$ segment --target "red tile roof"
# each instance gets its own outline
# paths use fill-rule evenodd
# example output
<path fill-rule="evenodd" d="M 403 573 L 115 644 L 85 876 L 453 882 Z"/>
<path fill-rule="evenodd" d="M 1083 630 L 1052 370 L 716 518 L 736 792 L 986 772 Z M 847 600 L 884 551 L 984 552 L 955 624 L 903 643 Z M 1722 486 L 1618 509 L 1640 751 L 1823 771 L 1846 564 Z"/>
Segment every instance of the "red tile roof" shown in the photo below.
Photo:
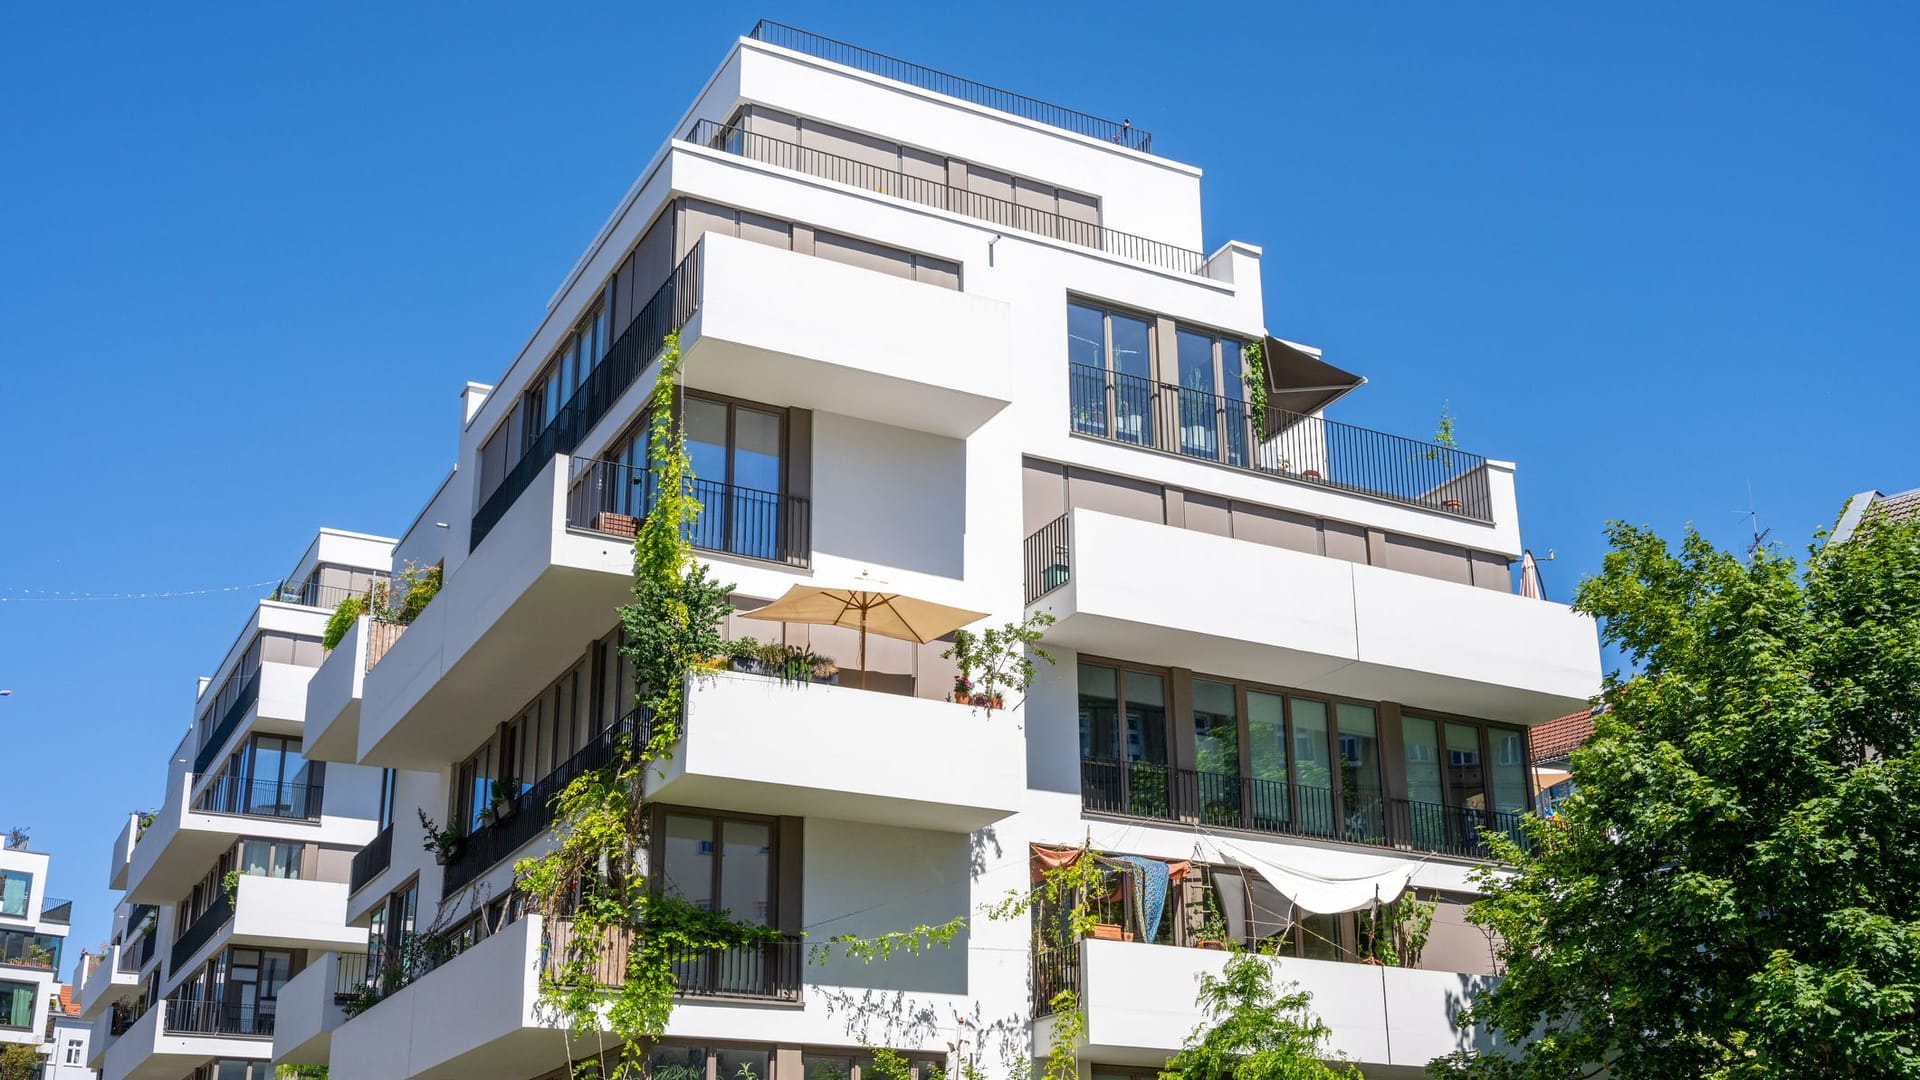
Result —
<path fill-rule="evenodd" d="M 61 1008 L 67 1016 L 80 1016 L 81 1008 L 73 998 L 72 986 L 62 983 L 58 988 L 58 995 Z"/>
<path fill-rule="evenodd" d="M 1563 759 L 1573 750 L 1584 744 L 1594 733 L 1593 718 L 1597 710 L 1583 710 L 1534 727 L 1529 733 L 1529 744 L 1534 764 Z"/>

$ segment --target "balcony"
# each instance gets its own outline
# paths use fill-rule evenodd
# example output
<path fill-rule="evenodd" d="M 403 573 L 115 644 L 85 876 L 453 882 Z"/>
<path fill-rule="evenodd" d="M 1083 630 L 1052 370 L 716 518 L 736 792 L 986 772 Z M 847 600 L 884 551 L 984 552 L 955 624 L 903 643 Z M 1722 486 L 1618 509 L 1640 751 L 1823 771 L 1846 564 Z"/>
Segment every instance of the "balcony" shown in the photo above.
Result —
<path fill-rule="evenodd" d="M 107 1045 L 100 1062 L 103 1076 L 115 1080 L 175 1080 L 216 1059 L 266 1061 L 270 1056 L 274 1015 L 264 1009 L 242 1005 L 238 999 L 222 996 L 207 1000 L 182 997 L 165 999 L 136 1017 L 125 1015 L 132 1022 Z M 118 1028 L 123 1017 L 115 1014 L 109 1023 Z"/>
<path fill-rule="evenodd" d="M 1453 1021 L 1472 995 L 1482 993 L 1494 983 L 1488 976 L 1296 958 L 1266 959 L 1276 967 L 1276 986 L 1295 984 L 1312 995 L 1310 1009 L 1330 1028 L 1329 1049 L 1352 1058 L 1371 1076 L 1422 1076 L 1427 1061 L 1458 1049 L 1499 1050 L 1497 1035 L 1483 1029 L 1459 1030 Z M 1036 984 L 1079 991 L 1087 1029 L 1076 1045 L 1081 1056 L 1109 1064 L 1159 1067 L 1203 1020 L 1194 1002 L 1200 974 L 1220 975 L 1229 955 L 1221 951 L 1087 939 L 1063 965 L 1036 968 Z M 1034 1025 L 1035 1055 L 1044 1054 L 1056 1020 L 1049 1016 Z"/>
<path fill-rule="evenodd" d="M 805 957 L 803 936 L 785 933 L 776 940 L 754 946 L 693 951 L 675 957 L 669 962 L 679 996 L 690 998 L 732 998 L 791 1003 L 800 1002 Z M 593 977 L 596 985 L 614 987 L 623 986 L 634 935 L 622 934 L 601 949 Z M 558 978 L 573 934 L 572 923 L 563 919 L 547 919 L 546 924 L 545 972 Z"/>
<path fill-rule="evenodd" d="M 689 486 L 704 510 L 687 540 L 696 549 L 806 568 L 811 563 L 811 516 L 809 499 L 698 479 Z M 650 471 L 615 462 L 573 457 L 566 518 L 567 527 L 631 539 L 652 502 Z"/>
<path fill-rule="evenodd" d="M 194 773 L 205 775 L 217 767 L 237 733 L 257 731 L 300 736 L 305 713 L 307 685 L 315 669 L 295 664 L 269 661 L 260 663 L 250 674 L 231 676 L 222 690 L 209 693 L 213 701 L 207 713 L 220 716 L 205 742 L 199 745 L 194 758 Z M 304 614 L 303 619 L 312 620 L 317 616 Z"/>
<path fill-rule="evenodd" d="M 770 677 L 729 673 L 690 679 L 681 744 L 650 778 L 649 800 L 751 813 L 797 815 L 948 832 L 972 832 L 1012 815 L 1022 804 L 1026 786 L 1024 737 L 1018 721 L 1004 713 L 953 703 L 832 685 L 786 683 Z"/>
<path fill-rule="evenodd" d="M 98 1017 L 103 1010 L 130 994 L 139 982 L 138 950 L 130 952 L 122 945 L 113 945 L 86 976 L 79 988 L 79 1000 L 82 1016 L 90 1019 Z"/>
<path fill-rule="evenodd" d="M 353 997 L 367 979 L 365 952 L 357 953 L 328 953 L 314 958 L 303 971 L 285 984 L 278 995 L 274 1024 L 272 1061 L 277 1065 L 328 1065 L 332 1033 L 347 1021 L 340 1003 Z"/>
<path fill-rule="evenodd" d="M 701 120 L 687 131 L 685 142 L 870 192 L 876 192 L 990 223 L 1003 228 L 1064 241 L 1069 244 L 1181 274 L 1202 275 L 1208 258 L 1201 252 L 980 193 L 761 134 L 740 125 Z"/>
<path fill-rule="evenodd" d="M 1489 854 L 1484 834 L 1491 830 L 1523 843 L 1519 814 L 1406 800 L 1371 798 L 1350 806 L 1330 788 L 1175 768 L 1149 762 L 1081 761 L 1082 808 L 1086 813 L 1217 829 L 1231 829 L 1467 858 L 1486 858 Z"/>
<path fill-rule="evenodd" d="M 347 844 L 363 843 L 372 836 L 372 823 L 362 820 L 303 816 L 320 798 L 299 785 L 267 785 L 278 790 L 255 793 L 251 789 L 223 791 L 220 783 L 209 785 L 219 810 L 202 809 L 192 792 L 196 777 L 190 772 L 177 775 L 174 788 L 133 850 L 127 877 L 127 899 L 137 903 L 169 904 L 177 900 L 205 873 L 212 860 L 242 837 L 307 842 L 318 840 L 318 830 L 325 822 L 329 840 Z"/>
<path fill-rule="evenodd" d="M 130 864 L 135 847 L 144 830 L 141 824 L 141 814 L 129 813 L 125 824 L 115 840 L 112 848 L 109 877 L 109 889 L 124 890 Z"/>
<path fill-rule="evenodd" d="M 1074 434 L 1163 452 L 1284 479 L 1288 481 L 1489 523 L 1494 519 L 1486 458 L 1453 448 L 1269 407 L 1264 431 L 1256 431 L 1249 407 L 1243 400 L 1083 364 L 1069 364 L 1070 422 Z"/>
<path fill-rule="evenodd" d="M 220 718 L 196 754 L 195 771 L 203 773 L 217 759 L 236 729 L 259 699 L 261 670 L 257 668 L 243 678 L 234 675 L 216 694 L 213 709 L 217 711 Z"/>
<path fill-rule="evenodd" d="M 356 755 L 365 677 L 407 629 L 407 625 L 363 616 L 359 617 L 334 649 L 329 652 L 306 686 L 303 752 L 307 760 L 353 763 Z"/>
<path fill-rule="evenodd" d="M 1398 701 L 1419 708 L 1529 726 L 1585 707 L 1600 682 L 1598 640 L 1592 620 L 1560 604 L 1364 564 L 1077 508 L 1028 542 L 1026 576 L 1030 608 L 1056 616 L 1046 640 L 1071 649 L 1368 700 Z"/>
<path fill-rule="evenodd" d="M 357 893 L 369 884 L 390 866 L 393 835 L 393 827 L 390 823 L 364 847 L 355 854 L 351 863 L 349 883 L 349 895 Z"/>
<path fill-rule="evenodd" d="M 953 75 L 768 20 L 758 21 L 748 36 L 756 40 L 1050 126 L 1145 153 L 1151 153 L 1151 133 L 1126 121 L 1112 121 Z"/>
<path fill-rule="evenodd" d="M 212 906 L 172 945 L 168 975 L 185 970 L 197 959 L 225 946 L 321 950 L 365 950 L 368 931 L 346 924 L 347 884 L 340 882 L 279 878 L 248 874 L 239 876 L 231 904 L 223 894 L 216 897 Z"/>
<path fill-rule="evenodd" d="M 267 781 L 249 781 L 230 775 L 222 775 L 204 788 L 194 801 L 194 809 L 200 812 L 314 822 L 320 820 L 324 794 L 323 786 Z"/>

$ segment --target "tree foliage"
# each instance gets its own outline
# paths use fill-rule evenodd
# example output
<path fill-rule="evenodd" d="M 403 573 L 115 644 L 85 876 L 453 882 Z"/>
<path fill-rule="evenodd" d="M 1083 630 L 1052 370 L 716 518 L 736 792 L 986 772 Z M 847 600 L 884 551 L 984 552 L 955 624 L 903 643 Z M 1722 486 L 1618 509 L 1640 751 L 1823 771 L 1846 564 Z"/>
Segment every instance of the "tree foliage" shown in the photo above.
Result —
<path fill-rule="evenodd" d="M 1515 867 L 1511 878 L 1488 874 L 1474 917 L 1499 935 L 1507 975 L 1467 1016 L 1524 1045 L 1518 1060 L 1463 1054 L 1431 1066 L 1437 1077 L 1572 1078 L 1920 1077 L 1920 818 L 1912 810 L 1920 801 L 1920 527 L 1871 521 L 1852 540 L 1815 550 L 1803 564 L 1763 550 L 1744 560 L 1688 532 L 1676 551 L 1646 529 L 1614 525 L 1603 571 L 1580 588 L 1578 607 L 1605 620 L 1603 635 L 1637 665 L 1637 675 L 1609 677 L 1594 739 L 1571 760 L 1577 793 L 1559 805 L 1556 821 L 1530 821 L 1531 853 L 1498 844 Z"/>
<path fill-rule="evenodd" d="M 32 1080 L 39 1075 L 39 1071 L 47 1059 L 40 1054 L 37 1044 L 29 1043 L 0 1044 L 0 1080 Z"/>
<path fill-rule="evenodd" d="M 1361 1073 L 1351 1065 L 1334 1059 L 1326 1044 L 1331 1029 L 1310 1010 L 1311 995 L 1292 984 L 1283 989 L 1277 986 L 1274 960 L 1237 949 L 1229 957 L 1221 974 L 1202 973 L 1196 1005 L 1207 1020 L 1190 1034 L 1182 1050 L 1165 1064 L 1162 1080 L 1219 1080 L 1224 1077 L 1247 1080 L 1359 1080 Z"/>

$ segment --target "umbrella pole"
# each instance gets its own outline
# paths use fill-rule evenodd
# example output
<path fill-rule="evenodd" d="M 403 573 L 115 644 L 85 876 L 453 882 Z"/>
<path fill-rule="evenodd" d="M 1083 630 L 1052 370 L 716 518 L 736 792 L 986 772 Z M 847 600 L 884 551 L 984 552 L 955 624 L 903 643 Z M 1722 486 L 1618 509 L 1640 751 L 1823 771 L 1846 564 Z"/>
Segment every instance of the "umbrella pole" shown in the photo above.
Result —
<path fill-rule="evenodd" d="M 859 688 L 866 689 L 866 671 L 865 662 L 867 631 L 867 608 L 863 606 L 860 610 L 860 632 L 858 652 L 861 679 Z"/>

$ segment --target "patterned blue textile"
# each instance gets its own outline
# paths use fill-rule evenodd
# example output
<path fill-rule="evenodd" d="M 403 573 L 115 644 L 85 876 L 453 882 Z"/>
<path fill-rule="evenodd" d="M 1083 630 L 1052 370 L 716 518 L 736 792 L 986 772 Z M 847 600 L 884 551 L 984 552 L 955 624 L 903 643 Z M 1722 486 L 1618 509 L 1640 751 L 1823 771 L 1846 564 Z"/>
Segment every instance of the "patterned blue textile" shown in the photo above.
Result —
<path fill-rule="evenodd" d="M 1131 865 L 1129 876 L 1133 877 L 1141 890 L 1135 894 L 1141 898 L 1140 911 L 1145 942 L 1153 942 L 1157 937 L 1158 927 L 1164 912 L 1170 881 L 1170 872 L 1167 864 L 1157 860 L 1136 856 L 1122 856 L 1120 860 Z"/>

